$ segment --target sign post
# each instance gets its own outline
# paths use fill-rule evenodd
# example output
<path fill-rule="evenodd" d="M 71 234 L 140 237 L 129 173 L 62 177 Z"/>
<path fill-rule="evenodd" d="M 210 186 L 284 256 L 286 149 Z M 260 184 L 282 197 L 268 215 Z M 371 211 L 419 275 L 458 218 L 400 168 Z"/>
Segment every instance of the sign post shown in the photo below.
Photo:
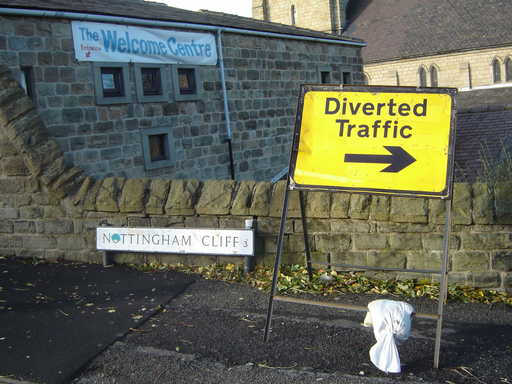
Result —
<path fill-rule="evenodd" d="M 367 307 L 309 301 L 276 295 L 285 224 L 288 208 L 288 195 L 290 190 L 298 190 L 301 194 L 301 209 L 304 220 L 302 197 L 303 190 L 318 191 L 329 191 L 446 199 L 446 217 L 443 247 L 443 260 L 441 270 L 425 270 L 330 264 L 335 267 L 439 274 L 441 284 L 437 314 L 417 314 L 421 317 L 437 321 L 437 327 L 434 358 L 434 367 L 438 368 L 444 302 L 446 298 L 449 239 L 451 224 L 451 199 L 453 178 L 455 113 L 454 97 L 457 90 L 449 88 L 423 88 L 374 86 L 304 85 L 301 89 L 290 157 L 289 172 L 284 200 L 264 338 L 268 341 L 274 300 L 366 311 Z M 305 240 L 308 268 L 311 276 L 311 261 L 309 255 L 309 246 Z"/>

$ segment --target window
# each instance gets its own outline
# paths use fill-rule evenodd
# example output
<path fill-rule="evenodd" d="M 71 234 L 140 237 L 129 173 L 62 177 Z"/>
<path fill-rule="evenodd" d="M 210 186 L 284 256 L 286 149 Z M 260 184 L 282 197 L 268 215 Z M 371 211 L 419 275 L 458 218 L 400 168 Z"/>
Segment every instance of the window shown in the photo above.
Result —
<path fill-rule="evenodd" d="M 512 82 L 512 60 L 511 58 L 507 58 L 505 62 L 505 77 L 507 82 Z"/>
<path fill-rule="evenodd" d="M 160 69 L 158 68 L 141 68 L 141 74 L 143 95 L 146 96 L 162 95 L 162 87 Z"/>
<path fill-rule="evenodd" d="M 290 13 L 291 15 L 291 25 L 294 26 L 296 25 L 296 10 L 295 5 L 291 5 Z"/>
<path fill-rule="evenodd" d="M 201 95 L 200 85 L 199 87 L 200 81 L 196 67 L 174 66 L 173 75 L 173 82 L 175 86 L 175 96 L 176 100 L 190 100 L 199 99 Z"/>
<path fill-rule="evenodd" d="M 143 149 L 145 168 L 146 170 L 161 168 L 171 166 L 173 163 L 171 157 L 171 149 L 170 130 L 167 128 L 154 128 L 142 132 L 143 138 Z"/>
<path fill-rule="evenodd" d="M 165 160 L 169 159 L 169 156 L 167 144 L 167 134 L 161 134 L 157 135 L 152 135 L 148 136 L 149 144 L 149 153 L 150 161 L 153 162 Z"/>
<path fill-rule="evenodd" d="M 125 89 L 123 83 L 122 69 L 114 67 L 105 67 L 101 69 L 101 80 L 103 96 L 106 97 L 120 97 L 125 95 Z"/>
<path fill-rule="evenodd" d="M 367 74 L 365 73 L 363 73 L 362 76 L 363 84 L 365 85 L 369 85 L 369 78 Z"/>
<path fill-rule="evenodd" d="M 500 61 L 496 58 L 495 58 L 492 63 L 493 82 L 496 83 L 502 82 L 501 81 L 501 65 Z"/>
<path fill-rule="evenodd" d="M 33 82 L 33 74 L 32 67 L 21 67 L 20 85 L 25 91 L 28 97 L 30 97 L 33 101 L 34 99 Z"/>
<path fill-rule="evenodd" d="M 110 104 L 129 103 L 131 99 L 129 84 L 128 64 L 108 63 L 103 63 L 97 62 L 93 64 L 94 82 L 97 104 Z"/>
<path fill-rule="evenodd" d="M 332 83 L 331 68 L 330 66 L 322 65 L 317 67 L 318 79 L 318 81 L 322 84 L 327 84 Z"/>
<path fill-rule="evenodd" d="M 430 71 L 430 76 L 431 86 L 434 87 L 438 87 L 438 71 L 436 67 L 435 66 L 431 66 Z"/>
<path fill-rule="evenodd" d="M 419 86 L 422 87 L 427 87 L 427 76 L 426 71 L 424 67 L 420 67 L 419 70 Z"/>
<path fill-rule="evenodd" d="M 167 72 L 168 70 L 166 66 L 153 64 L 134 64 L 137 98 L 139 102 L 163 102 L 169 100 L 170 84 Z"/>
<path fill-rule="evenodd" d="M 178 68 L 178 79 L 179 93 L 183 95 L 196 94 L 197 90 L 195 79 L 195 69 L 189 68 Z"/>
<path fill-rule="evenodd" d="M 351 73 L 349 72 L 343 72 L 343 84 L 351 84 Z"/>
<path fill-rule="evenodd" d="M 471 89 L 473 87 L 472 82 L 472 71 L 470 63 L 467 63 L 468 82 L 468 87 Z"/>

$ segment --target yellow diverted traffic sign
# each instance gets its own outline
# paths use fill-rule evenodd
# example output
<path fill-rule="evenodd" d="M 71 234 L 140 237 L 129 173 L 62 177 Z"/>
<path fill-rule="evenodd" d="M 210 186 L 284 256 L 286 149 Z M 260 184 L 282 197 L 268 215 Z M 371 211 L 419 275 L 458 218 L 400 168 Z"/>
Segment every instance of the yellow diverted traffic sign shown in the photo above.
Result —
<path fill-rule="evenodd" d="M 291 184 L 293 188 L 318 189 L 334 189 L 358 192 L 428 196 L 445 198 L 450 196 L 453 162 L 454 99 L 455 89 L 422 89 L 399 87 L 344 87 L 304 86 L 301 95 L 290 168 Z"/>

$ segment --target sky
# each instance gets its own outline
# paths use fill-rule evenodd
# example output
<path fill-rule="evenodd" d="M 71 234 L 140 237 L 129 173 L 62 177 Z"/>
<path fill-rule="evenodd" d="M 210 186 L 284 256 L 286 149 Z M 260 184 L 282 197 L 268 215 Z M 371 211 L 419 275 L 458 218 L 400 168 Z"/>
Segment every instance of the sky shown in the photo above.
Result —
<path fill-rule="evenodd" d="M 170 6 L 196 11 L 200 9 L 205 9 L 240 15 L 240 16 L 251 17 L 252 11 L 252 0 L 178 0 L 151 0 L 163 3 L 165 3 Z"/>

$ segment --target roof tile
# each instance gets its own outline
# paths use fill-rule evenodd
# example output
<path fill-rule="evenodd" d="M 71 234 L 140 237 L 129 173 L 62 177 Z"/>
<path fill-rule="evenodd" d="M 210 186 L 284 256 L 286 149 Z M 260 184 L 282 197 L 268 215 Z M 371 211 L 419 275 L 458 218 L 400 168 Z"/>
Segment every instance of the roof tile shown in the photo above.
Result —
<path fill-rule="evenodd" d="M 368 63 L 411 57 L 425 56 L 448 52 L 512 44 L 512 30 L 510 23 L 512 16 L 512 1 L 508 0 L 353 0 L 349 5 L 347 18 L 349 23 L 346 32 L 367 41 L 368 45 L 363 50 L 363 60 Z"/>

